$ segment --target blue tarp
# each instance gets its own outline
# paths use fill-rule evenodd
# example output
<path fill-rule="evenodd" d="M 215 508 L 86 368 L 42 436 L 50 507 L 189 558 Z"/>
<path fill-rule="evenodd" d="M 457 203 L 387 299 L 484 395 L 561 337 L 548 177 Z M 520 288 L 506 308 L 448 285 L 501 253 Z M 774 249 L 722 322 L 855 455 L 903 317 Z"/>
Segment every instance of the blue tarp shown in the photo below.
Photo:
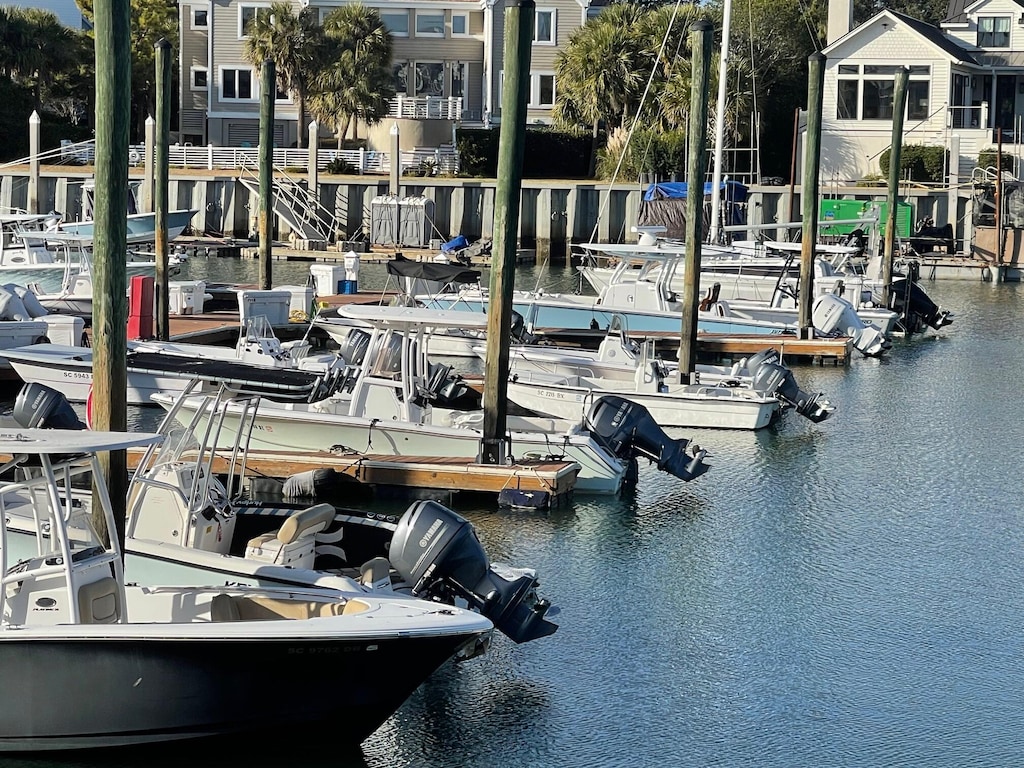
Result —
<path fill-rule="evenodd" d="M 686 199 L 688 183 L 683 182 L 652 183 L 644 193 L 643 200 L 648 201 L 671 199 Z M 723 198 L 733 202 L 742 202 L 746 200 L 747 188 L 739 182 L 731 181 L 722 181 L 719 188 L 724 191 Z M 704 196 L 711 195 L 712 182 L 704 182 Z"/>

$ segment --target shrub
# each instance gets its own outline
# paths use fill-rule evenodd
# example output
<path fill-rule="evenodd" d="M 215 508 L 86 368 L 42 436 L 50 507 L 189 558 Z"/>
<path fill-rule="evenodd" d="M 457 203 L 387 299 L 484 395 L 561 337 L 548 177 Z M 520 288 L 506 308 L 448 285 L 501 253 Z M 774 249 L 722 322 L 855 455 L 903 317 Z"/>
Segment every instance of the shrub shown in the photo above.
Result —
<path fill-rule="evenodd" d="M 979 154 L 978 161 L 978 166 L 982 168 L 996 168 L 997 163 L 997 159 L 1000 159 L 999 165 L 1002 171 L 1010 171 L 1014 166 L 1014 157 L 1004 152 L 1000 158 L 998 150 L 990 147 L 982 150 Z"/>
<path fill-rule="evenodd" d="M 945 166 L 946 154 L 945 148 L 938 146 L 910 145 L 903 145 L 901 149 L 900 166 L 900 178 L 913 181 L 929 183 L 942 183 Z M 889 178 L 891 150 L 885 149 L 879 159 L 880 166 L 884 177 Z"/>
<path fill-rule="evenodd" d="M 586 178 L 591 139 L 588 135 L 559 131 L 546 127 L 526 129 L 523 174 L 524 178 Z M 459 154 L 460 175 L 492 178 L 497 175 L 498 153 L 500 129 L 459 129 L 456 141 Z"/>
<path fill-rule="evenodd" d="M 328 162 L 325 168 L 326 173 L 336 175 L 353 174 L 357 170 L 343 157 L 337 156 Z"/>
<path fill-rule="evenodd" d="M 661 180 L 668 180 L 674 175 L 683 179 L 686 169 L 686 134 L 682 131 L 635 131 L 627 147 L 626 141 L 627 133 L 624 129 L 618 129 L 609 136 L 607 146 L 598 154 L 597 176 L 609 180 L 618 171 L 616 179 L 621 180 L 634 180 L 645 174 L 651 174 Z"/>

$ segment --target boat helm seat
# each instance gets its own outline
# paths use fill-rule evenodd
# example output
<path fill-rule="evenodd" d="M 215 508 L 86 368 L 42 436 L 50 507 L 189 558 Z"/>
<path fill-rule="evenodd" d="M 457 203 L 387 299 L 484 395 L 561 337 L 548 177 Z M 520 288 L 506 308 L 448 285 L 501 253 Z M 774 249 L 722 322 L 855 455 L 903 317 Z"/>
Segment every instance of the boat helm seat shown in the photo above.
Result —
<path fill-rule="evenodd" d="M 260 535 L 248 541 L 245 558 L 280 565 L 286 565 L 299 568 L 312 568 L 315 556 L 315 536 L 333 522 L 336 512 L 332 505 L 323 503 L 298 511 L 289 516 L 278 531 Z"/>
<path fill-rule="evenodd" d="M 109 576 L 82 586 L 78 589 L 78 603 L 81 624 L 110 624 L 117 623 L 120 617 L 120 611 L 117 581 Z"/>

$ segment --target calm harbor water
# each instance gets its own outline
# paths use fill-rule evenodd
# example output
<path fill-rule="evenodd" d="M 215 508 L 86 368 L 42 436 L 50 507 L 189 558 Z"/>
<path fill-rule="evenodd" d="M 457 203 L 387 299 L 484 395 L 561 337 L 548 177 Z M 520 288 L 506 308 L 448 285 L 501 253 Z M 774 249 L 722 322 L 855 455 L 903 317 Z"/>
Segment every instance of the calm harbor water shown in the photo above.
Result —
<path fill-rule="evenodd" d="M 752 433 L 679 430 L 708 449 L 713 470 L 689 485 L 642 465 L 639 488 L 616 499 L 578 496 L 569 507 L 541 514 L 458 507 L 471 520 L 493 559 L 537 567 L 545 594 L 561 608 L 557 635 L 520 647 L 496 635 L 489 655 L 440 670 L 355 754 L 338 755 L 327 734 L 268 733 L 267 742 L 302 745 L 288 764 L 304 768 L 700 766 L 916 766 L 927 768 L 1024 765 L 1024 596 L 1021 591 L 1024 512 L 1020 489 L 1024 364 L 1020 332 L 1022 287 L 941 280 L 924 285 L 935 300 L 956 312 L 955 323 L 938 334 L 897 341 L 884 360 L 854 359 L 848 367 L 793 366 L 803 388 L 823 391 L 839 408 L 833 418 L 817 426 L 790 413 L 775 427 Z M 42 760 L 0 759 L 0 766 L 144 766 L 188 762 L 210 765 L 281 764 L 258 744 L 239 755 L 218 756 L 208 749 L 121 752 Z M 254 281 L 255 262 L 199 258 L 189 266 L 192 279 Z M 571 272 L 559 267 L 548 272 L 522 271 L 520 285 L 572 288 Z M 304 282 L 306 265 L 275 264 L 275 284 Z M 363 266 L 361 288 L 381 288 L 384 271 Z"/>

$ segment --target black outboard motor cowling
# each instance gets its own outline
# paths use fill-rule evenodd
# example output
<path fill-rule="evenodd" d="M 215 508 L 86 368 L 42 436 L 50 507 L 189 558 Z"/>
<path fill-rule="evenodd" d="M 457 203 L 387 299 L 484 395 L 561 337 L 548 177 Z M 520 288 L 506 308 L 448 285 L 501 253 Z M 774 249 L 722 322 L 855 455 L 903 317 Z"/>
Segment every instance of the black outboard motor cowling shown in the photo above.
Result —
<path fill-rule="evenodd" d="M 461 597 L 493 622 L 496 628 L 519 644 L 553 634 L 558 626 L 544 618 L 552 604 L 545 599 L 538 598 L 536 590 L 539 583 L 532 571 L 515 570 L 513 579 L 506 579 L 491 566 L 472 525 L 456 513 L 435 501 L 418 501 L 401 517 L 392 539 L 388 557 L 392 566 L 412 588 L 413 595 L 447 601 L 451 595 Z"/>
<path fill-rule="evenodd" d="M 897 313 L 900 317 L 905 332 L 912 333 L 922 329 L 926 326 L 938 330 L 953 322 L 952 311 L 942 310 L 917 283 L 918 267 L 917 262 L 910 262 L 907 267 L 907 276 L 892 281 L 889 293 L 889 309 Z"/>
<path fill-rule="evenodd" d="M 17 395 L 12 414 L 15 421 L 24 428 L 39 428 L 83 430 L 88 426 L 81 421 L 71 405 L 62 393 L 37 382 L 32 382 L 24 385 Z"/>
<path fill-rule="evenodd" d="M 791 370 L 779 364 L 766 362 L 761 364 L 754 373 L 752 384 L 753 390 L 774 396 L 787 405 L 794 407 L 796 412 L 815 423 L 819 423 L 829 417 L 835 410 L 831 404 L 821 393 L 811 394 L 800 389 Z"/>
<path fill-rule="evenodd" d="M 707 452 L 694 445 L 690 451 L 691 442 L 683 438 L 675 439 L 668 437 L 642 405 L 619 396 L 607 395 L 597 399 L 586 415 L 585 423 L 588 430 L 597 436 L 620 458 L 646 457 L 657 464 L 659 470 L 668 472 L 685 481 L 690 481 L 704 474 L 710 467 L 703 462 Z"/>

